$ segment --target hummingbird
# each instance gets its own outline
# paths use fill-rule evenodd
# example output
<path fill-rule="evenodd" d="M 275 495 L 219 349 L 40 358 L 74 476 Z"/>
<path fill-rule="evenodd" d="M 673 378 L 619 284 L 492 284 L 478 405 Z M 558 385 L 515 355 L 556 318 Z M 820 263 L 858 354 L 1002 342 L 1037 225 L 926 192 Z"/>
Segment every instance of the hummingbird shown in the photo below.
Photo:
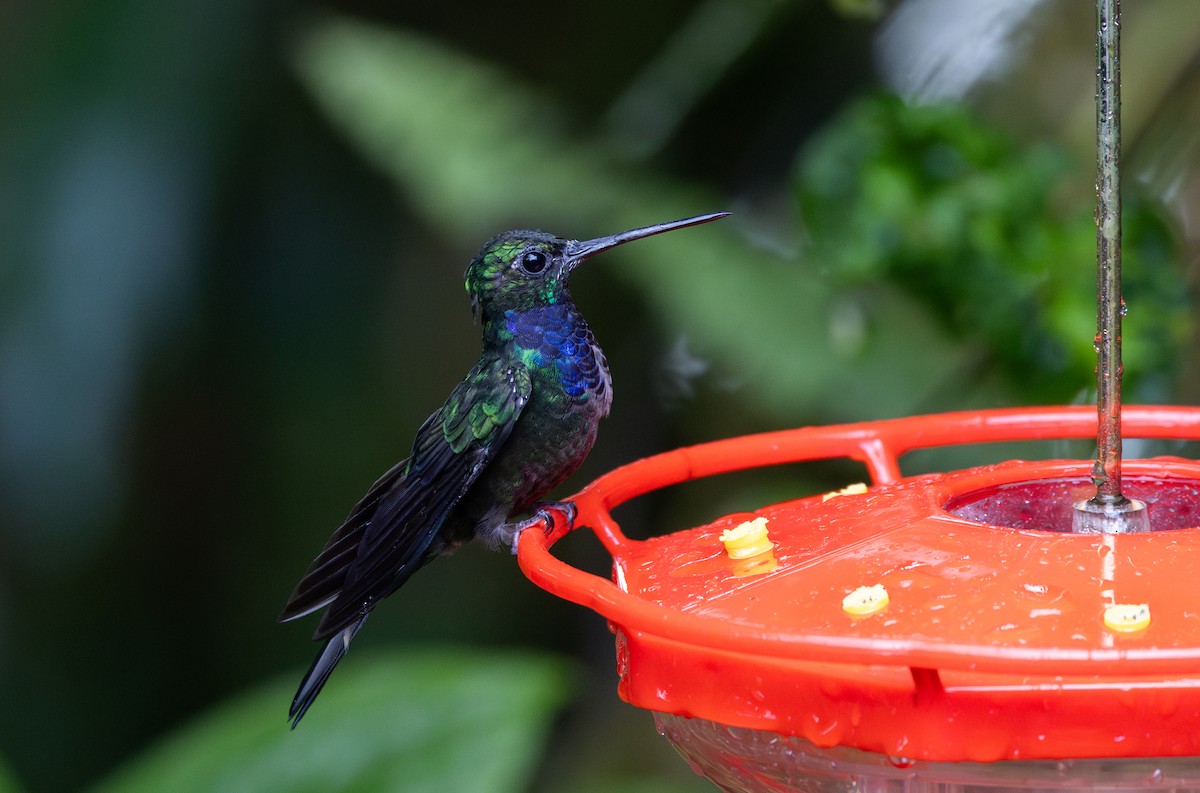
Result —
<path fill-rule="evenodd" d="M 485 243 L 464 271 L 473 314 L 482 323 L 482 350 L 478 361 L 439 409 L 419 427 L 409 455 L 381 476 L 354 507 L 297 584 L 278 620 L 285 622 L 325 609 L 312 639 L 326 642 L 302 680 L 288 712 L 292 729 L 300 722 L 377 603 L 401 587 L 420 567 L 477 536 L 493 547 L 515 548 L 520 532 L 539 524 L 552 531 L 558 516 L 573 524 L 575 509 L 571 503 L 539 500 L 578 469 L 595 442 L 600 420 L 608 414 L 612 399 L 611 379 L 605 356 L 569 293 L 568 276 L 583 261 L 626 242 L 715 220 L 730 213 L 718 212 L 640 228 L 585 241 L 563 239 L 540 230 L 508 230 Z"/>

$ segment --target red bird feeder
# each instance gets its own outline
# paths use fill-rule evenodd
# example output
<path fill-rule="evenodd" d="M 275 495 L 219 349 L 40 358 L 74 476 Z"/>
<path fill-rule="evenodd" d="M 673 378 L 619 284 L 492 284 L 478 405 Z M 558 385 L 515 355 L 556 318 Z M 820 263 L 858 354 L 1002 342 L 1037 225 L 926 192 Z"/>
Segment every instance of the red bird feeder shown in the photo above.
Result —
<path fill-rule="evenodd" d="M 525 532 L 517 556 L 526 575 L 545 590 L 604 615 L 617 637 L 618 693 L 632 704 L 655 711 L 659 727 L 695 766 L 728 790 L 959 790 L 945 787 L 854 787 L 859 781 L 1000 784 L 1014 790 L 1081 788 L 1090 775 L 1102 774 L 1107 789 L 1141 789 L 1116 780 L 1131 777 L 1157 789 L 1200 786 L 1200 672 L 1200 463 L 1175 457 L 1125 462 L 1125 487 L 1149 509 L 1152 533 L 1071 534 L 1073 504 L 1094 489 L 1087 461 L 1013 462 L 947 473 L 903 477 L 897 461 L 908 450 L 945 445 L 1095 436 L 1098 424 L 1094 408 L 1058 407 L 956 413 L 829 427 L 813 427 L 726 440 L 672 451 L 614 470 L 577 494 L 578 525 L 591 527 L 614 560 L 612 581 L 572 568 L 548 552 L 561 533 Z M 871 485 L 792 501 L 645 541 L 627 539 L 609 511 L 633 497 L 673 484 L 745 468 L 844 457 L 866 464 Z M 1125 429 L 1131 437 L 1200 440 L 1200 408 L 1136 407 L 1124 410 Z M 759 516 L 766 519 L 769 547 L 748 558 L 733 558 L 721 534 Z"/>
<path fill-rule="evenodd" d="M 1121 437 L 1200 441 L 1200 408 L 1121 406 L 1118 0 L 1098 0 L 1097 406 L 987 410 L 769 433 L 679 449 L 620 468 L 594 482 L 576 497 L 577 525 L 591 527 L 612 558 L 612 581 L 574 569 L 549 553 L 563 532 L 526 531 L 519 540 L 520 567 L 540 587 L 604 615 L 616 636 L 619 694 L 632 704 L 654 711 L 660 730 L 699 771 L 728 791 L 918 791 L 1200 790 L 1200 463 L 1175 457 L 1121 462 Z M 865 464 L 870 482 L 722 518 L 710 524 L 642 541 L 626 538 L 609 511 L 633 497 L 676 483 L 759 466 L 842 458 Z M 1097 438 L 1097 460 L 1021 461 L 907 478 L 899 459 L 911 450 L 959 444 Z"/>

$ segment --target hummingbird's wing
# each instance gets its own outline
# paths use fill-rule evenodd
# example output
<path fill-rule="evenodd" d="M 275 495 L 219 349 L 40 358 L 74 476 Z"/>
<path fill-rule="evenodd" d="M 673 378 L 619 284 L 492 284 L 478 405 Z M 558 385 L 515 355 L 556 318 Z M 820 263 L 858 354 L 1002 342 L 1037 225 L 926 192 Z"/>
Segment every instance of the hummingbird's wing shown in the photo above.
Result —
<path fill-rule="evenodd" d="M 501 360 L 481 361 L 455 389 L 441 410 L 429 417 L 417 433 L 411 455 L 382 476 L 355 507 L 297 586 L 279 619 L 286 621 L 328 606 L 313 638 L 324 639 L 355 623 L 381 599 L 394 591 L 422 565 L 443 521 L 506 441 L 531 392 L 530 376 L 523 365 Z"/>

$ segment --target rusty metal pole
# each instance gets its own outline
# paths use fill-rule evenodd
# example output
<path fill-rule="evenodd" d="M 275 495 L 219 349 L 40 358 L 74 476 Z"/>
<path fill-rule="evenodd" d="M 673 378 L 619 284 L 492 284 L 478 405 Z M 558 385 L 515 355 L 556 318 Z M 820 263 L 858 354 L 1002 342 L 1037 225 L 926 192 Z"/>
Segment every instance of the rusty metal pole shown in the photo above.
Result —
<path fill-rule="evenodd" d="M 1150 530 L 1144 504 L 1126 497 L 1122 491 L 1121 383 L 1122 379 L 1121 330 L 1125 307 L 1121 292 L 1120 95 L 1120 0 L 1097 0 L 1097 86 L 1096 90 L 1097 170 L 1096 188 L 1097 264 L 1097 331 L 1095 336 L 1098 428 L 1097 437 L 1097 457 L 1091 474 L 1097 493 L 1087 501 L 1076 504 L 1074 531 L 1084 533 L 1124 533 Z"/>
<path fill-rule="evenodd" d="M 1097 211 L 1097 282 L 1098 304 L 1096 347 L 1098 358 L 1097 372 L 1098 452 L 1093 478 L 1097 487 L 1096 499 L 1115 504 L 1123 499 L 1121 484 L 1121 329 L 1122 325 L 1121 268 L 1122 227 L 1119 159 L 1120 155 L 1120 119 L 1119 0 L 1097 0 Z"/>

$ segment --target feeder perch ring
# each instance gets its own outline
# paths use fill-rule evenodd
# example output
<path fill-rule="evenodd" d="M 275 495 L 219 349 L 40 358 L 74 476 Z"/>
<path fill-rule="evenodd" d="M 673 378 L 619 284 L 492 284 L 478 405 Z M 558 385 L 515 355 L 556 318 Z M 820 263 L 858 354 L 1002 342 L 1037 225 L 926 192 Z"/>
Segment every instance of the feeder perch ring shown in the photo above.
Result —
<path fill-rule="evenodd" d="M 618 694 L 634 705 L 667 714 L 804 738 L 821 748 L 839 746 L 928 761 L 1200 756 L 1200 527 L 1200 463 L 1175 457 L 1125 461 L 1125 484 L 1131 495 L 1148 502 L 1154 532 L 1126 535 L 1081 535 L 1043 529 L 1059 519 L 1042 507 L 1059 502 L 1068 523 L 1075 492 L 1090 487 L 1090 460 L 1021 461 L 904 478 L 899 457 L 914 449 L 970 443 L 1095 437 L 1096 409 L 1082 406 L 1007 409 L 943 414 L 752 435 L 675 450 L 613 470 L 578 493 L 576 526 L 591 529 L 613 559 L 613 581 L 573 568 L 549 552 L 568 529 L 525 531 L 518 542 L 518 563 L 536 585 L 605 616 L 617 639 Z M 753 467 L 844 457 L 864 463 L 871 484 L 834 498 L 806 497 L 645 540 L 626 537 L 610 510 L 638 495 L 685 481 Z M 1123 412 L 1127 437 L 1200 441 L 1200 408 L 1127 406 Z M 770 561 L 750 574 L 726 553 L 720 535 L 755 517 L 769 520 L 771 549 L 754 559 Z M 887 606 L 866 615 L 848 614 L 842 603 L 851 592 L 879 586 Z M 1120 620 L 1107 610 L 1121 604 L 1145 608 Z"/>

